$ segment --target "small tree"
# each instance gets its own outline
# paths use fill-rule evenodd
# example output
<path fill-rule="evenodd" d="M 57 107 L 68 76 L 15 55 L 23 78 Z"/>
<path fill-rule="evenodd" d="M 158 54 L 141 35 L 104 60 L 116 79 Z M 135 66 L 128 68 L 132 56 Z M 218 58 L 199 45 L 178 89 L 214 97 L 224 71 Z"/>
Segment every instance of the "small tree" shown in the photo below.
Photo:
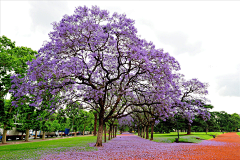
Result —
<path fill-rule="evenodd" d="M 90 112 L 89 112 L 82 110 L 80 115 L 81 119 L 80 117 L 80 122 L 81 126 L 80 124 L 80 130 L 82 130 L 83 134 L 84 137 L 84 134 L 86 127 L 92 125 L 92 120 L 94 119 L 94 115 Z"/>
<path fill-rule="evenodd" d="M 56 132 L 57 131 L 60 129 L 60 125 L 58 121 L 59 120 L 53 120 L 52 123 L 52 131 Z"/>
<path fill-rule="evenodd" d="M 191 134 L 191 123 L 194 121 L 192 121 L 195 117 L 195 115 L 197 115 L 201 116 L 203 120 L 208 121 L 206 120 L 210 119 L 210 114 L 208 111 L 209 108 L 205 108 L 207 100 L 204 96 L 205 95 L 209 94 L 208 93 L 207 89 L 208 85 L 207 83 L 203 83 L 196 79 L 192 79 L 188 81 L 187 81 L 183 78 L 178 82 L 181 89 L 181 94 L 180 99 L 176 99 L 175 102 L 174 104 L 173 102 L 173 106 L 177 108 L 177 115 L 182 117 L 186 119 L 188 122 L 187 121 L 188 126 L 188 130 L 187 134 Z"/>
<path fill-rule="evenodd" d="M 20 106 L 17 108 L 21 111 L 19 113 L 22 115 L 21 120 L 21 121 L 23 124 L 22 128 L 26 130 L 25 132 L 26 134 L 25 139 L 26 143 L 29 139 L 29 130 L 32 128 L 34 128 L 34 122 L 36 121 L 34 121 L 36 117 L 35 118 L 34 113 L 35 107 L 24 104 Z"/>
<path fill-rule="evenodd" d="M 36 109 L 36 112 L 35 110 L 33 114 L 32 123 L 33 123 L 32 128 L 35 132 L 34 140 L 35 139 L 37 139 L 37 131 L 41 130 L 40 129 L 40 124 L 41 120 L 40 122 L 38 116 L 42 115 L 40 114 L 42 113 L 37 110 Z"/>
<path fill-rule="evenodd" d="M 65 110 L 61 109 L 59 109 L 57 115 L 56 119 L 58 120 L 59 126 L 59 130 L 62 131 L 66 130 L 65 129 L 65 128 L 67 121 Z M 61 138 L 62 136 L 62 132 L 61 133 Z"/>
<path fill-rule="evenodd" d="M 7 100 L 3 102 L 5 102 L 5 104 L 1 102 L 0 103 L 1 108 L 0 108 L 2 113 L 0 119 L 1 117 L 1 123 L 0 128 L 3 128 L 2 143 L 3 144 L 7 143 L 6 142 L 6 136 L 7 130 L 11 130 L 13 126 L 14 127 L 15 127 L 13 118 L 16 113 L 16 109 L 11 104 L 11 100 Z"/>

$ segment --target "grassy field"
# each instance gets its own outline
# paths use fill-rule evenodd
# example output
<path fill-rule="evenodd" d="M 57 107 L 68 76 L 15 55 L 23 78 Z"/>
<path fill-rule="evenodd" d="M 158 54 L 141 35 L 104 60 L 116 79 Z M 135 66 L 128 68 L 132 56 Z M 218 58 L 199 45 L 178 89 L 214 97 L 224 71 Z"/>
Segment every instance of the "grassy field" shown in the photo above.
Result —
<path fill-rule="evenodd" d="M 97 148 L 91 147 L 89 147 L 88 143 L 96 143 L 97 137 L 98 136 L 88 136 L 84 137 L 83 136 L 79 137 L 74 137 L 61 139 L 45 141 L 17 144 L 0 146 L 0 158 L 1 160 L 20 159 L 31 159 L 33 160 L 38 159 L 43 155 L 45 154 L 56 153 L 63 151 L 68 151 L 72 150 L 77 151 L 93 151 L 97 150 Z M 103 139 L 104 141 L 104 136 Z"/>
<path fill-rule="evenodd" d="M 179 141 L 182 142 L 187 142 L 198 143 L 202 141 L 195 138 L 198 137 L 203 140 L 208 140 L 213 138 L 214 137 L 209 135 L 215 135 L 216 137 L 221 134 L 223 133 L 219 132 L 208 132 L 208 134 L 207 134 L 204 132 L 192 132 L 191 135 L 184 135 L 188 133 L 186 132 L 179 132 Z M 177 137 L 177 132 L 171 132 L 167 134 L 154 134 L 153 139 L 153 141 L 163 143 L 173 143 Z M 151 134 L 149 134 L 149 137 L 151 137 Z M 136 134 L 137 136 L 137 133 Z"/>
<path fill-rule="evenodd" d="M 240 132 L 238 132 L 237 133 L 240 137 Z"/>

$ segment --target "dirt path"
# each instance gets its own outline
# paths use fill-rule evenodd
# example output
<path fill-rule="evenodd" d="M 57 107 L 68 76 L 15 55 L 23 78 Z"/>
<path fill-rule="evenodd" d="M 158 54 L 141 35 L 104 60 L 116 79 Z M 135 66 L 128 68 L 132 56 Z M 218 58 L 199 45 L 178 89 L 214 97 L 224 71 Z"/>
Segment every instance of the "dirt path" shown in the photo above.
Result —
<path fill-rule="evenodd" d="M 228 159 L 235 160 L 240 159 L 240 136 L 235 133 L 227 133 L 225 134 L 219 135 L 217 138 L 209 140 L 209 142 L 211 142 L 226 143 L 223 145 L 214 145 L 216 146 L 208 145 L 204 145 L 200 143 L 200 145 L 199 146 L 195 146 L 191 148 L 193 156 L 189 156 L 192 157 L 194 157 L 194 159 Z"/>
<path fill-rule="evenodd" d="M 205 140 L 198 144 L 194 143 L 159 143 L 143 139 L 135 135 L 127 133 L 122 133 L 124 134 L 118 136 L 107 143 L 103 143 L 103 147 L 99 147 L 98 151 L 90 152 L 65 152 L 58 154 L 53 154 L 42 158 L 42 160 L 51 160 L 55 159 L 59 160 L 68 159 L 80 159 L 84 160 L 103 159 L 115 159 L 119 160 L 128 159 L 135 160 L 142 159 L 147 160 L 152 159 L 156 160 L 169 159 L 180 159 L 215 160 L 222 159 L 235 160 L 240 159 L 240 137 L 235 133 L 227 133 L 219 136 L 214 139 L 209 140 Z M 91 148 L 96 143 L 92 143 L 94 144 L 90 144 Z"/>
<path fill-rule="evenodd" d="M 62 137 L 54 138 L 47 138 L 44 140 L 40 139 L 42 138 L 36 139 L 29 139 L 29 141 L 27 142 L 23 141 L 25 140 L 20 140 L 11 141 L 9 142 L 8 140 L 6 144 L 2 144 L 2 142 L 0 142 L 0 146 L 9 145 L 17 144 L 28 143 L 36 142 L 43 141 L 54 140 L 67 138 L 72 138 L 75 136 L 70 136 L 64 137 L 64 136 L 61 138 Z M 86 136 L 93 136 L 91 135 L 83 135 Z M 83 137 L 81 136 L 76 136 L 79 137 Z"/>

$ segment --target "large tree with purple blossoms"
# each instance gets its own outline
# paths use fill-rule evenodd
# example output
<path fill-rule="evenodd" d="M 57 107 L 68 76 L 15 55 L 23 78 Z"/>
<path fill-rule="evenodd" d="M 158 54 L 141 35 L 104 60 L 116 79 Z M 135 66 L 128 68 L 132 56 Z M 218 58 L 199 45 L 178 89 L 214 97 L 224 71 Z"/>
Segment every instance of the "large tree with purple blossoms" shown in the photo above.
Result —
<path fill-rule="evenodd" d="M 134 121 L 132 117 L 130 116 L 132 115 L 127 115 L 127 116 L 119 118 L 118 120 L 120 132 L 122 133 L 124 130 L 126 126 L 131 127 L 132 127 Z"/>
<path fill-rule="evenodd" d="M 187 134 L 191 134 L 191 125 L 192 121 L 195 117 L 197 115 L 203 119 L 205 121 L 206 121 L 211 118 L 210 117 L 210 113 L 207 111 L 210 109 L 205 107 L 207 102 L 209 102 L 208 98 L 203 97 L 208 94 L 208 93 L 207 89 L 209 85 L 207 83 L 203 83 L 201 82 L 197 79 L 192 79 L 188 81 L 186 81 L 183 77 L 180 81 L 179 85 L 181 90 L 181 96 L 180 100 L 175 101 L 174 106 L 177 110 L 177 116 L 179 116 L 188 120 L 188 130 Z"/>
<path fill-rule="evenodd" d="M 90 9 L 85 6 L 76 8 L 75 13 L 71 16 L 65 15 L 59 23 L 53 23 L 53 27 L 54 31 L 49 33 L 50 41 L 43 45 L 38 52 L 37 59 L 27 64 L 30 66 L 27 76 L 21 79 L 16 76 L 12 77 L 19 89 L 14 91 L 14 96 L 19 99 L 12 104 L 17 107 L 19 103 L 23 101 L 21 97 L 27 94 L 32 98 L 32 106 L 39 108 L 44 98 L 44 92 L 49 91 L 53 96 L 53 98 L 49 99 L 50 110 L 53 111 L 57 109 L 59 105 L 57 103 L 61 103 L 70 104 L 79 101 L 83 108 L 87 109 L 94 110 L 98 113 L 99 123 L 98 134 L 96 146 L 102 146 L 103 124 L 112 118 L 119 118 L 122 116 L 126 116 L 125 112 L 127 108 L 133 105 L 138 105 L 135 101 L 142 105 L 138 100 L 138 96 L 150 97 L 154 93 L 155 99 L 154 103 L 160 103 L 162 96 L 174 85 L 173 78 L 173 72 L 180 69 L 178 62 L 167 53 L 163 53 L 163 50 L 156 49 L 152 42 L 148 43 L 146 40 L 140 39 L 134 26 L 134 21 L 126 17 L 126 15 L 114 13 L 111 17 L 107 10 L 101 10 L 95 6 Z M 61 99 L 56 103 L 54 95 L 60 95 Z M 154 104 L 151 100 L 148 104 Z M 151 90 L 148 90 L 150 86 Z"/>

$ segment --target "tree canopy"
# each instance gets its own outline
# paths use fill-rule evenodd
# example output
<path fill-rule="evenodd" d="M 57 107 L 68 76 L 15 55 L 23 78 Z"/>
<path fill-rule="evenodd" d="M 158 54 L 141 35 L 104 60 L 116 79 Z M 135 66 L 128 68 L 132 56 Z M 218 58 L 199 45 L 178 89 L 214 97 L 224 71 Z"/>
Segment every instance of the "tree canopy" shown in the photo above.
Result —
<path fill-rule="evenodd" d="M 44 98 L 46 92 L 52 95 L 48 100 L 49 109 L 49 113 L 53 114 L 55 110 L 59 109 L 60 104 L 71 104 L 79 101 L 79 105 L 75 106 L 84 109 L 94 110 L 98 113 L 99 121 L 98 137 L 96 146 L 102 146 L 102 136 L 104 123 L 113 118 L 120 118 L 127 115 L 130 107 L 138 106 L 143 107 L 151 106 L 155 110 L 153 114 L 157 117 L 167 118 L 169 115 L 174 116 L 174 103 L 191 107 L 186 103 L 179 100 L 181 93 L 180 87 L 177 81 L 181 77 L 178 73 L 180 66 L 176 59 L 161 49 L 156 49 L 153 43 L 140 38 L 134 25 L 134 20 L 127 18 L 125 14 L 114 13 L 111 16 L 107 10 L 101 10 L 96 6 L 90 8 L 79 6 L 71 16 L 65 15 L 59 23 L 53 22 L 53 31 L 49 33 L 50 41 L 45 43 L 39 50 L 35 60 L 27 62 L 29 66 L 27 76 L 23 77 L 16 75 L 11 77 L 14 84 L 11 91 L 18 100 L 12 102 L 13 106 L 18 107 L 22 103 L 27 101 L 23 96 L 28 95 L 31 102 L 29 105 L 41 109 L 46 104 L 43 104 Z M 186 115 L 190 118 L 190 109 Z M 196 87 L 202 87 L 200 82 Z"/>

